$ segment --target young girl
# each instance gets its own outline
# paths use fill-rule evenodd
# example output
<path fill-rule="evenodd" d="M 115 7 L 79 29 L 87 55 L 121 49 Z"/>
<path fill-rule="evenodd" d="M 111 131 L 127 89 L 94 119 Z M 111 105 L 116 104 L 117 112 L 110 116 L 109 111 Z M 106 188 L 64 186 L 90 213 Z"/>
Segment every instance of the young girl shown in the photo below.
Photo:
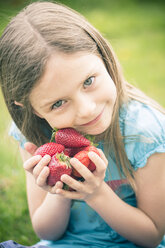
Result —
<path fill-rule="evenodd" d="M 131 85 L 125 81 L 118 62 L 110 45 L 95 28 L 90 25 L 85 19 L 74 11 L 62 5 L 46 2 L 37 2 L 30 5 L 13 18 L 4 31 L 0 39 L 0 78 L 2 90 L 8 109 L 14 121 L 10 132 L 20 143 L 20 150 L 24 163 L 27 179 L 27 192 L 28 202 L 31 219 L 35 231 L 41 241 L 39 245 L 58 248 L 85 247 L 111 247 L 115 248 L 142 247 L 165 247 L 163 239 L 165 231 L 165 111 L 155 102 Z M 101 157 L 90 151 L 89 156 L 96 166 L 96 171 L 92 173 L 76 159 L 71 159 L 72 166 L 81 174 L 85 181 L 80 182 L 64 174 L 54 187 L 47 186 L 46 182 L 49 172 L 48 164 L 51 156 L 32 156 L 37 147 L 49 141 L 53 127 L 60 129 L 70 127 L 86 134 L 95 135 Z M 67 191 L 62 188 L 64 182 L 76 191 Z"/>

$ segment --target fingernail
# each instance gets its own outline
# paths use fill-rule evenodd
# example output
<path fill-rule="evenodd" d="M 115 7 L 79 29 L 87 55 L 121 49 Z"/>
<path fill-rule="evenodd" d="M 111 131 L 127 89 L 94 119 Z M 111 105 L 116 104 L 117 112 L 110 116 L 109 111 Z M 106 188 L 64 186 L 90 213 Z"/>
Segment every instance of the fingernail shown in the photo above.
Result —
<path fill-rule="evenodd" d="M 47 154 L 42 158 L 46 159 L 50 159 L 51 157 L 51 156 Z"/>
<path fill-rule="evenodd" d="M 61 186 L 61 182 L 59 181 L 56 183 L 57 187 L 60 187 Z"/>

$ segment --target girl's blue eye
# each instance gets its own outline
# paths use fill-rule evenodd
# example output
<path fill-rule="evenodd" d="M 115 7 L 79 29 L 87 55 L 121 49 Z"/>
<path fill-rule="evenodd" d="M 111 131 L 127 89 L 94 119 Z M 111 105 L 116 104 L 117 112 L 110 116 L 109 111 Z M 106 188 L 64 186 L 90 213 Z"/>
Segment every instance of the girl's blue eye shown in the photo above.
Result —
<path fill-rule="evenodd" d="M 65 101 L 63 100 L 59 100 L 54 104 L 52 105 L 52 109 L 56 109 L 62 106 Z"/>
<path fill-rule="evenodd" d="M 93 81 L 94 81 L 94 77 L 90 77 L 86 80 L 85 80 L 84 84 L 84 88 L 85 88 L 92 85 Z"/>

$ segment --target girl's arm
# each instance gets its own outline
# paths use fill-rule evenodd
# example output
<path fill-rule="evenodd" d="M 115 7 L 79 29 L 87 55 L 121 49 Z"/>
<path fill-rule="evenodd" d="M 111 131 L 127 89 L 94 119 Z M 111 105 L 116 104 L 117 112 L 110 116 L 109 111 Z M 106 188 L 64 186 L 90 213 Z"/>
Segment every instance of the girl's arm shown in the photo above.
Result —
<path fill-rule="evenodd" d="M 87 200 L 88 204 L 97 211 L 110 226 L 123 236 L 134 243 L 143 247 L 156 247 L 161 241 L 165 232 L 165 154 L 153 154 L 148 160 L 147 165 L 143 168 L 139 169 L 135 174 L 135 178 L 137 190 L 136 194 L 137 198 L 137 209 L 125 203 L 111 190 L 104 184 L 100 193 L 99 196 Z"/>
<path fill-rule="evenodd" d="M 35 171 L 34 168 L 37 163 L 32 155 L 24 149 L 20 148 L 20 152 L 23 160 L 25 162 L 24 165 L 26 172 L 27 191 L 28 203 L 32 224 L 37 235 L 42 239 L 52 240 L 56 240 L 60 238 L 64 233 L 67 227 L 69 219 L 70 214 L 70 210 L 71 200 L 65 198 L 49 192 L 44 190 L 47 188 L 42 188 L 36 184 L 41 184 L 42 179 L 44 182 L 45 178 L 46 170 L 42 176 L 42 171 L 40 174 L 40 180 L 38 180 L 39 176 L 34 177 L 33 172 Z M 45 162 L 45 167 L 47 167 Z M 49 158 L 46 159 L 49 161 Z M 40 163 L 41 165 L 41 158 Z M 30 168 L 31 165 L 31 170 Z"/>
<path fill-rule="evenodd" d="M 155 154 L 150 157 L 145 167 L 138 170 L 135 174 L 135 178 L 137 190 L 136 192 L 137 196 L 137 208 L 133 207 L 126 203 L 117 196 L 105 182 L 100 179 L 104 177 L 105 163 L 99 157 L 94 153 L 91 158 L 96 165 L 96 171 L 90 174 L 89 170 L 78 162 L 72 160 L 72 165 L 78 170 L 80 174 L 84 176 L 86 180 L 84 183 L 78 183 L 67 176 L 63 176 L 62 180 L 70 186 L 78 191 L 77 193 L 65 192 L 59 188 L 57 192 L 62 195 L 69 198 L 84 199 L 107 223 L 109 225 L 121 235 L 132 242 L 143 247 L 150 247 L 148 248 L 156 247 L 161 241 L 165 232 L 165 154 Z"/>

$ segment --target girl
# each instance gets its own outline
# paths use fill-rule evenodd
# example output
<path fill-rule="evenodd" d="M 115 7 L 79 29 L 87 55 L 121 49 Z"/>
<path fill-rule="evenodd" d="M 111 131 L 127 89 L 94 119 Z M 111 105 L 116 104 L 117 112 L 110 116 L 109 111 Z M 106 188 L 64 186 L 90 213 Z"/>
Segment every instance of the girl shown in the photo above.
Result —
<path fill-rule="evenodd" d="M 2 90 L 8 109 L 14 122 L 10 133 L 20 142 L 20 150 L 24 163 L 27 179 L 27 192 L 29 209 L 32 223 L 35 231 L 41 240 L 38 245 L 67 248 L 76 247 L 132 247 L 165 247 L 163 239 L 165 232 L 165 128 L 165 111 L 155 102 L 124 80 L 120 66 L 110 45 L 95 28 L 90 25 L 85 19 L 74 11 L 62 5 L 46 2 L 37 2 L 30 5 L 13 18 L 4 31 L 0 39 L 0 78 Z M 71 164 L 82 176 L 86 180 L 83 182 L 78 181 L 64 174 L 59 181 L 52 188 L 45 183 L 49 173 L 48 164 L 51 156 L 32 156 L 37 147 L 50 140 L 51 133 L 53 127 L 60 128 L 72 127 L 83 133 L 94 135 L 99 144 L 101 157 L 92 152 L 89 153 L 90 159 L 96 164 L 96 171 L 92 173 L 76 159 L 71 159 Z M 69 192 L 63 189 L 64 182 L 76 191 Z"/>

